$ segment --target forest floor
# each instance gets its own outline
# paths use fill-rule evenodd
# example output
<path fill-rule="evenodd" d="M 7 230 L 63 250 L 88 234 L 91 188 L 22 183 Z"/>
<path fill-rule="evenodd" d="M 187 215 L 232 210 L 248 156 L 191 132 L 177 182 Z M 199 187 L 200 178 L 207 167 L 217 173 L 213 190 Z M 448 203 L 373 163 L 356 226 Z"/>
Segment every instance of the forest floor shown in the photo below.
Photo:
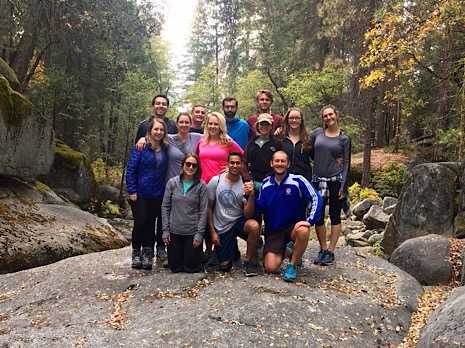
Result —
<path fill-rule="evenodd" d="M 373 149 L 371 152 L 371 171 L 375 171 L 382 168 L 386 163 L 393 162 L 405 164 L 413 160 L 413 154 L 405 151 L 400 151 L 395 153 L 384 149 Z M 360 153 L 353 154 L 351 160 L 351 166 L 352 170 L 355 167 L 361 169 L 363 162 L 363 152 L 358 152 Z"/>

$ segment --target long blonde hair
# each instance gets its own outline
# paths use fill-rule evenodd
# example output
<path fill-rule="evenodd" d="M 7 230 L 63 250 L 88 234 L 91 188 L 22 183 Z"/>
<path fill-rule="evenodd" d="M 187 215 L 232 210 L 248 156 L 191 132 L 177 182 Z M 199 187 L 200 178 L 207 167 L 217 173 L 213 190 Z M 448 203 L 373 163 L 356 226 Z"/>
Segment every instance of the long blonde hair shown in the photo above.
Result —
<path fill-rule="evenodd" d="M 209 143 L 210 141 L 210 135 L 208 131 L 208 125 L 210 117 L 216 117 L 218 120 L 220 130 L 219 135 L 221 145 L 222 144 L 227 145 L 231 142 L 227 134 L 226 122 L 225 118 L 221 113 L 217 112 L 212 112 L 207 115 L 206 121 L 205 119 L 204 131 L 205 143 Z"/>
<path fill-rule="evenodd" d="M 303 112 L 300 108 L 294 107 L 290 107 L 284 117 L 282 128 L 282 134 L 283 138 L 287 137 L 289 134 L 290 129 L 289 120 L 289 116 L 292 111 L 295 111 L 299 113 L 301 118 L 301 122 L 299 132 L 300 141 L 302 142 L 303 148 L 304 150 L 308 150 L 310 148 L 309 137 L 307 130 L 305 126 L 305 116 Z"/>

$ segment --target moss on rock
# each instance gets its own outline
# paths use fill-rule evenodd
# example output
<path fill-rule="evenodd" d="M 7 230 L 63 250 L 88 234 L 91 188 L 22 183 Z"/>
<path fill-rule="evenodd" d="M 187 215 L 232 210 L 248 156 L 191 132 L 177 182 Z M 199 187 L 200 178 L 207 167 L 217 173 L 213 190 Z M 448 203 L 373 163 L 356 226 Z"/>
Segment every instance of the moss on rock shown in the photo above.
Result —
<path fill-rule="evenodd" d="M 0 113 L 4 120 L 7 125 L 17 127 L 21 127 L 22 121 L 30 115 L 32 104 L 25 96 L 20 93 L 15 91 L 11 88 L 8 80 L 4 76 L 0 76 Z"/>
<path fill-rule="evenodd" d="M 33 187 L 40 192 L 52 192 L 53 190 L 47 185 L 39 181 L 35 181 Z"/>
<path fill-rule="evenodd" d="M 78 168 L 81 163 L 86 164 L 90 169 L 90 163 L 86 155 L 80 152 L 73 149 L 66 144 L 60 139 L 56 139 L 55 143 L 56 147 L 55 152 L 56 156 L 60 157 L 72 170 Z"/>
<path fill-rule="evenodd" d="M 16 86 L 19 86 L 19 81 L 15 72 L 9 65 L 5 60 L 0 57 L 0 75 L 3 75 L 9 82 L 13 87 L 14 88 L 16 88 Z"/>

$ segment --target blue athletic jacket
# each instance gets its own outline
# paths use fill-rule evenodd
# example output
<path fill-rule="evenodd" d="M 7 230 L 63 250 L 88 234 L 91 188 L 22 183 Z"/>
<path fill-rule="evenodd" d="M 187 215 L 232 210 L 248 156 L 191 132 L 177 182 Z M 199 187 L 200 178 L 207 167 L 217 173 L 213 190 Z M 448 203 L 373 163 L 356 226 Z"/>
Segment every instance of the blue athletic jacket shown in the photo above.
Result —
<path fill-rule="evenodd" d="M 308 221 L 312 226 L 321 217 L 323 201 L 319 194 L 303 176 L 287 173 L 283 181 L 279 185 L 275 180 L 275 176 L 272 175 L 264 179 L 263 184 L 260 189 L 259 194 L 255 201 L 256 212 L 265 214 L 265 234 L 271 233 L 288 228 L 299 221 Z"/>
<path fill-rule="evenodd" d="M 127 164 L 126 179 L 127 190 L 129 194 L 136 193 L 139 197 L 146 198 L 162 198 L 165 190 L 165 181 L 168 165 L 167 148 L 164 146 L 160 152 L 161 156 L 162 156 L 161 161 L 157 161 L 155 152 L 151 149 L 150 144 L 146 144 L 143 150 L 139 151 L 134 147 L 131 152 L 130 157 Z"/>

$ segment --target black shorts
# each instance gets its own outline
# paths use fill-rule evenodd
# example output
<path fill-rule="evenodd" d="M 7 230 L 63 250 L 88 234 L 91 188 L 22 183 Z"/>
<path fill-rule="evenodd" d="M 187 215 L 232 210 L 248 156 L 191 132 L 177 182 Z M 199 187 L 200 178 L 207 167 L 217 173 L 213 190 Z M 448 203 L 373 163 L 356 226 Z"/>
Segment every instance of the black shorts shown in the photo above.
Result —
<path fill-rule="evenodd" d="M 291 242 L 291 234 L 295 226 L 293 225 L 288 228 L 276 231 L 270 232 L 265 235 L 265 242 L 263 251 L 263 255 L 269 252 L 272 252 L 276 254 L 284 254 L 286 247 L 287 243 Z"/>

